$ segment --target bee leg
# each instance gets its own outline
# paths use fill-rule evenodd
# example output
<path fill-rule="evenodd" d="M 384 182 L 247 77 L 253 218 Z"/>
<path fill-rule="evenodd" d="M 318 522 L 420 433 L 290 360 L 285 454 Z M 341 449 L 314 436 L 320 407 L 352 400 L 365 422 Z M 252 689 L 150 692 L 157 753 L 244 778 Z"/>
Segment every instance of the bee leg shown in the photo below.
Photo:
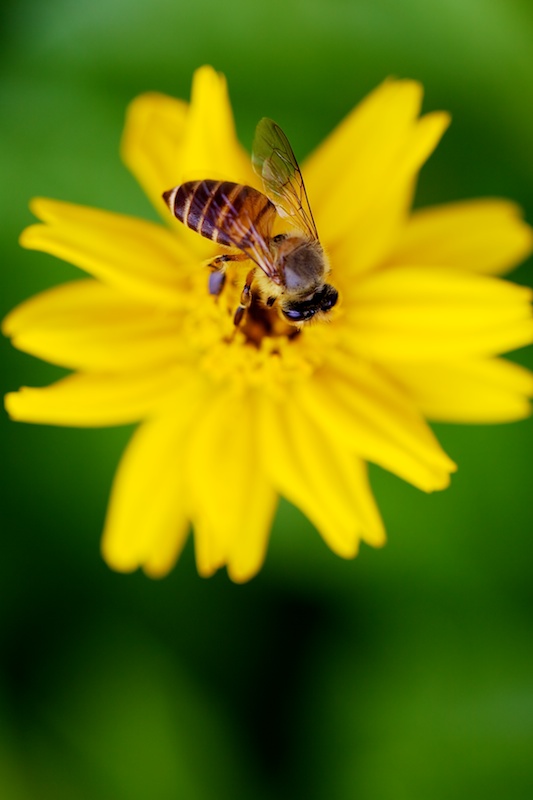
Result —
<path fill-rule="evenodd" d="M 243 253 L 225 254 L 217 257 L 207 264 L 212 271 L 209 277 L 208 286 L 209 294 L 219 297 L 224 287 L 226 278 L 225 273 L 226 265 L 228 262 L 245 260 L 248 257 Z"/>
<path fill-rule="evenodd" d="M 241 297 L 240 303 L 236 310 L 234 317 L 234 325 L 238 326 L 242 320 L 246 309 L 250 306 L 252 299 L 251 288 L 255 272 L 255 268 L 248 273 Z"/>
<path fill-rule="evenodd" d="M 209 294 L 218 297 L 221 293 L 224 287 L 226 279 L 226 274 L 222 271 L 212 271 L 209 276 L 208 282 L 208 286 Z"/>

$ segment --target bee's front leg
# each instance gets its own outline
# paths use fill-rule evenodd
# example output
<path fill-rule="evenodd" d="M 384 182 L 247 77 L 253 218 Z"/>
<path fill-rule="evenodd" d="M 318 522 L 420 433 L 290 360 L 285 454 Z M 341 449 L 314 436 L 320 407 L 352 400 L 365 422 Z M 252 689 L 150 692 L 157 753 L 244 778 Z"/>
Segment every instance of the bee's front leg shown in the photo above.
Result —
<path fill-rule="evenodd" d="M 226 275 L 224 271 L 217 271 L 215 270 L 210 273 L 208 281 L 208 290 L 210 295 L 217 297 L 220 295 L 224 287 L 226 279 Z"/>
<path fill-rule="evenodd" d="M 237 253 L 235 254 L 225 254 L 217 257 L 208 263 L 208 267 L 212 270 L 209 276 L 208 285 L 209 294 L 219 297 L 224 287 L 226 278 L 225 270 L 228 262 L 233 262 L 246 260 L 247 256 L 243 253 Z"/>
<path fill-rule="evenodd" d="M 244 287 L 241 296 L 241 300 L 239 305 L 236 310 L 234 317 L 234 325 L 238 326 L 242 320 L 246 309 L 250 306 L 252 299 L 251 289 L 255 272 L 255 268 L 248 273 Z"/>

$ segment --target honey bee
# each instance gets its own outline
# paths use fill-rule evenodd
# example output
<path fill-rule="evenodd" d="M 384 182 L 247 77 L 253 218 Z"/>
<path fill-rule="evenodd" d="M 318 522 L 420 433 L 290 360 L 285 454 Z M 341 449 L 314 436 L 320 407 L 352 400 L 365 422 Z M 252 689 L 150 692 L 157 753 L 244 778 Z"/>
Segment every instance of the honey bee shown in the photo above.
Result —
<path fill-rule="evenodd" d="M 240 302 L 234 316 L 234 325 L 239 325 L 254 296 L 266 307 L 277 305 L 283 317 L 290 323 L 299 327 L 317 315 L 328 313 L 338 300 L 338 291 L 325 281 L 330 270 L 328 261 L 319 240 L 300 169 L 288 139 L 278 125 L 270 119 L 264 118 L 257 124 L 252 151 L 252 161 L 255 172 L 262 178 L 265 194 L 248 185 L 206 179 L 184 183 L 164 193 L 163 197 L 171 212 L 188 227 L 216 243 L 240 251 L 219 256 L 209 263 L 212 270 L 209 281 L 209 292 L 215 296 L 222 292 L 228 262 L 250 260 L 254 265 L 247 275 Z M 278 216 L 290 219 L 291 232 L 273 235 L 273 226 Z"/>

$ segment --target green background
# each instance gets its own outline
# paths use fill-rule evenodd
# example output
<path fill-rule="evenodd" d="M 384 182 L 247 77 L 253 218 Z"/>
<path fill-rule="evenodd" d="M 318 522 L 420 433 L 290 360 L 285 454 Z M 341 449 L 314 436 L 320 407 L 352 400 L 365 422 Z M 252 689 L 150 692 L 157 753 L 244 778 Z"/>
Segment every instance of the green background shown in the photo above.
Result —
<path fill-rule="evenodd" d="M 364 549 L 353 563 L 335 558 L 301 514 L 282 504 L 264 570 L 249 585 L 234 586 L 223 572 L 207 581 L 197 577 L 190 543 L 176 569 L 163 582 L 112 573 L 100 560 L 99 541 L 111 479 L 131 429 L 73 430 L 12 423 L 1 414 L 0 796 L 6 800 L 121 800 L 218 797 L 401 800 L 533 798 L 533 660 L 532 421 L 492 427 L 437 426 L 439 438 L 460 468 L 449 490 L 429 497 L 375 468 L 370 475 L 390 536 L 385 550 Z M 425 109 L 450 109 L 454 123 L 421 176 L 417 204 L 499 194 L 517 199 L 533 222 L 533 7 L 530 0 L 273 0 L 263 3 L 205 0 L 92 0 L 5 0 L 0 15 L 2 314 L 38 290 L 78 275 L 68 264 L 18 248 L 17 235 L 30 220 L 28 198 L 39 194 L 152 218 L 151 206 L 117 157 L 126 104 L 138 93 L 153 89 L 188 98 L 193 69 L 206 62 L 227 74 L 240 138 L 249 148 L 256 120 L 267 114 L 284 125 L 300 158 L 310 151 L 358 100 L 388 75 L 420 79 L 426 87 Z M 47 383 L 60 373 L 1 342 L 2 390 Z M 532 284 L 531 261 L 514 274 L 517 281 Z M 513 357 L 532 367 L 532 353 L 524 351 Z"/>

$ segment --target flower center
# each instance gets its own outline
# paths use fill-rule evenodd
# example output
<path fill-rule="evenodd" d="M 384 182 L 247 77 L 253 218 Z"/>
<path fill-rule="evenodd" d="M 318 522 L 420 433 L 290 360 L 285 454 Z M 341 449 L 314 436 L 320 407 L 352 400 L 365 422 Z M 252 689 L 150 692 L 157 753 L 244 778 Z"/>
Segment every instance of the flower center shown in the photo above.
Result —
<path fill-rule="evenodd" d="M 321 323 L 310 323 L 301 330 L 284 320 L 275 304 L 271 307 L 267 306 L 257 290 L 253 290 L 250 304 L 238 326 L 233 325 L 233 319 L 240 300 L 243 286 L 242 275 L 229 274 L 222 292 L 216 297 L 209 295 L 204 275 L 200 274 L 193 277 L 187 310 L 181 317 L 181 338 L 186 344 L 189 359 L 196 364 L 217 383 L 233 384 L 238 387 L 260 386 L 277 394 L 292 383 L 308 377 L 326 358 L 335 333 L 334 326 Z"/>

